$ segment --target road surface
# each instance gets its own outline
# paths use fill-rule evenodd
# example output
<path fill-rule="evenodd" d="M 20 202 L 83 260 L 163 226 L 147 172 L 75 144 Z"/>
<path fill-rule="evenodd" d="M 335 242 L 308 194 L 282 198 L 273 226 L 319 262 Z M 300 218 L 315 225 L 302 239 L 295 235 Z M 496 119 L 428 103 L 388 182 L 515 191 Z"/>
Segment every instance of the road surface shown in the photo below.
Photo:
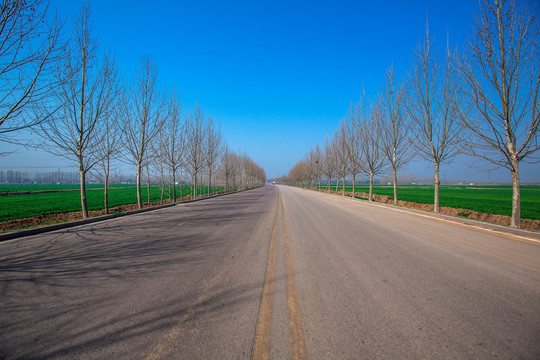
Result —
<path fill-rule="evenodd" d="M 475 228 L 341 197 L 288 187 L 268 185 L 264 188 L 0 243 L 0 359 L 247 359 L 251 358 L 294 359 L 529 358 L 540 359 L 540 244 L 517 236 Z"/>

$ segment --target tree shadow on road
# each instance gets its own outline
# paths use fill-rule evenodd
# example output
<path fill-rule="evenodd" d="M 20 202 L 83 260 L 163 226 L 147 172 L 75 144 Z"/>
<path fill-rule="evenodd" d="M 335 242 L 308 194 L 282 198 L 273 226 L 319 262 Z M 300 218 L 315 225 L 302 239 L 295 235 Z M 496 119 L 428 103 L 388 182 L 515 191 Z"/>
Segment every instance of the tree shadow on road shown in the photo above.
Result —
<path fill-rule="evenodd" d="M 239 288 L 219 289 L 194 305 L 194 299 L 200 299 L 201 287 L 183 288 L 182 274 L 190 274 L 192 284 L 204 279 L 203 272 L 212 270 L 209 264 L 222 260 L 226 249 L 235 241 L 233 232 L 226 232 L 227 226 L 245 228 L 256 222 L 265 212 L 250 208 L 250 199 L 241 197 L 232 200 L 194 206 L 186 211 L 180 206 L 32 237 L 2 245 L 0 256 L 0 358 L 21 358 L 28 359 L 96 357 L 104 348 L 106 356 L 127 357 L 119 353 L 129 347 L 129 354 L 146 353 L 155 342 L 154 336 L 167 331 L 181 322 L 196 321 L 199 317 L 219 313 L 240 311 L 244 303 L 261 293 L 262 284 L 248 284 Z M 138 294 L 138 285 L 153 294 Z M 168 288 L 168 297 L 162 297 L 160 292 Z M 232 206 L 234 211 L 225 211 Z M 171 294 L 178 295 L 171 299 Z"/>

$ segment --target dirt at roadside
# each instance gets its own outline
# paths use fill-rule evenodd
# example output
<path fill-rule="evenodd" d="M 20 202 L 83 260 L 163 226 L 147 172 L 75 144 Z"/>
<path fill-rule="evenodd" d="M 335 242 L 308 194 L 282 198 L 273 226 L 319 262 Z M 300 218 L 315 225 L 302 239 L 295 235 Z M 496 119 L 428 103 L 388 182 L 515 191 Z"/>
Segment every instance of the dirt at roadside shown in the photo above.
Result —
<path fill-rule="evenodd" d="M 21 219 L 18 219 L 0 222 L 0 232 L 24 228 L 29 228 L 46 225 L 54 223 L 73 221 L 82 219 L 82 211 L 65 213 L 51 214 Z M 446 207 L 440 207 L 441 214 L 459 217 L 465 217 L 472 220 L 476 220 L 499 225 L 509 226 L 511 218 L 507 216 L 482 213 L 466 209 L 458 209 Z M 433 205 L 410 202 L 399 200 L 398 205 L 404 207 L 426 211 L 433 212 Z M 521 228 L 525 230 L 540 232 L 540 220 L 521 219 Z M 137 204 L 131 204 L 112 207 L 109 212 L 112 213 L 124 212 L 137 209 Z M 393 200 L 390 197 L 373 194 L 374 201 L 386 204 L 393 204 Z M 105 214 L 105 210 L 94 210 L 89 212 L 90 217 L 100 216 Z M 159 201 L 150 203 L 150 206 L 156 206 L 171 203 L 166 199 L 163 203 Z M 355 197 L 366 199 L 368 198 L 368 193 L 357 192 Z M 178 201 L 183 201 L 190 200 L 191 196 L 187 195 L 182 200 L 178 199 Z M 320 190 L 324 192 L 336 194 L 336 191 Z M 352 196 L 352 192 L 346 192 L 346 195 Z M 146 202 L 144 207 L 149 207 Z"/>
<path fill-rule="evenodd" d="M 56 223 L 74 221 L 83 219 L 82 211 L 75 212 L 71 212 L 44 215 L 21 219 L 17 219 L 1 222 L 0 223 L 0 230 L 1 232 L 24 228 L 29 228 Z M 121 205 L 109 208 L 109 214 L 129 211 L 138 209 L 137 204 L 130 204 L 126 205 Z M 148 203 L 144 203 L 144 207 L 157 206 L 167 204 L 172 202 L 167 199 L 162 202 L 160 201 Z M 91 210 L 89 213 L 89 217 L 94 217 L 102 215 L 105 215 L 105 210 Z M 188 195 L 176 200 L 183 201 L 190 200 L 192 196 Z"/>
<path fill-rule="evenodd" d="M 511 220 L 511 216 L 498 215 L 482 213 L 466 209 L 460 209 L 445 207 L 440 207 L 438 211 L 442 214 L 486 222 L 488 223 L 506 226 L 510 226 Z M 398 206 L 431 212 L 434 210 L 434 205 L 417 203 L 398 200 Z M 521 219 L 521 229 L 532 231 L 540 232 L 540 220 Z M 373 200 L 380 203 L 394 205 L 394 200 L 387 196 L 373 194 Z M 368 194 L 363 192 L 358 192 L 354 194 L 357 198 L 368 199 Z M 331 190 L 319 190 L 322 192 L 337 194 L 342 194 L 342 192 L 337 193 Z M 345 194 L 352 197 L 352 192 L 346 192 Z"/>

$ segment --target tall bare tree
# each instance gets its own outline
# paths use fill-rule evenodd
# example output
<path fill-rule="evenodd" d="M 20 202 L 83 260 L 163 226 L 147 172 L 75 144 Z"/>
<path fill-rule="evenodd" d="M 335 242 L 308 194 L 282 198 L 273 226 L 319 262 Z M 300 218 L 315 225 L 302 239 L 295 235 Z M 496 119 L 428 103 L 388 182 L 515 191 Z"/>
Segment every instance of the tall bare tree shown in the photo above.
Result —
<path fill-rule="evenodd" d="M 173 93 L 170 100 L 169 113 L 169 117 L 162 130 L 161 143 L 160 150 L 165 163 L 169 168 L 172 186 L 172 198 L 173 202 L 176 202 L 176 175 L 180 167 L 184 166 L 186 148 L 185 135 L 185 124 L 182 120 L 182 104 L 178 99 L 174 92 Z"/>
<path fill-rule="evenodd" d="M 288 178 L 293 182 L 299 187 L 304 183 L 311 183 L 313 178 L 312 169 L 309 159 L 305 158 L 296 163 L 290 171 L 289 170 Z"/>
<path fill-rule="evenodd" d="M 229 186 L 232 175 L 232 163 L 231 158 L 232 154 L 227 144 L 225 144 L 223 152 L 221 158 L 221 164 L 222 172 L 224 179 L 225 191 L 229 191 Z"/>
<path fill-rule="evenodd" d="M 374 177 L 386 170 L 385 155 L 381 145 L 383 120 L 383 106 L 382 102 L 379 98 L 372 107 L 367 116 L 365 110 L 359 112 L 360 116 L 358 123 L 358 130 L 360 152 L 363 160 L 360 166 L 364 173 L 368 174 L 369 180 L 369 201 L 373 201 L 373 191 Z M 364 110 L 366 106 L 364 103 Z"/>
<path fill-rule="evenodd" d="M 223 138 L 220 125 L 217 128 L 212 117 L 208 119 L 206 134 L 207 133 L 205 144 L 206 158 L 205 156 L 206 167 L 208 174 L 208 194 L 211 194 L 212 181 L 216 166 L 219 159 L 223 150 Z"/>
<path fill-rule="evenodd" d="M 234 152 L 230 152 L 230 164 L 232 183 L 233 187 L 238 185 L 240 183 L 241 173 L 241 160 L 240 156 L 236 153 Z"/>
<path fill-rule="evenodd" d="M 240 167 L 241 179 L 242 187 L 245 188 L 247 187 L 248 176 L 247 171 L 247 167 L 249 160 L 249 159 L 246 152 L 244 150 L 244 152 L 240 157 Z"/>
<path fill-rule="evenodd" d="M 384 90 L 384 121 L 381 128 L 381 143 L 382 149 L 386 156 L 392 169 L 393 175 L 394 199 L 394 204 L 398 205 L 398 199 L 397 184 L 398 186 L 397 171 L 410 161 L 414 155 L 414 147 L 410 146 L 410 122 L 405 110 L 405 101 L 406 97 L 404 85 L 394 84 L 394 71 L 392 65 L 387 71 Z"/>
<path fill-rule="evenodd" d="M 339 178 L 341 178 L 343 187 L 342 194 L 345 197 L 345 190 L 346 178 L 348 171 L 348 161 L 349 163 L 347 148 L 347 132 L 346 128 L 345 119 L 342 119 L 340 127 L 335 134 L 334 141 L 336 145 L 335 150 L 336 151 L 337 167 L 338 180 L 336 186 L 336 191 L 338 191 L 339 185 Z"/>
<path fill-rule="evenodd" d="M 149 57 L 141 58 L 140 65 L 140 69 L 136 76 L 129 93 L 129 98 L 124 109 L 123 120 L 123 127 L 126 149 L 125 159 L 137 167 L 137 196 L 138 208 L 142 210 L 143 204 L 141 190 L 141 179 L 143 167 L 147 162 L 151 143 L 159 133 L 168 116 L 167 107 L 163 98 L 158 92 L 156 86 L 157 71 Z"/>
<path fill-rule="evenodd" d="M 470 143 L 473 155 L 485 159 L 499 167 L 504 167 L 511 171 L 512 178 L 512 211 L 511 226 L 519 229 L 521 220 L 520 207 L 520 189 L 519 166 L 521 161 L 539 161 L 532 156 L 540 147 L 538 139 L 538 130 L 540 122 L 540 101 L 539 97 L 540 81 L 539 32 L 538 13 L 521 3 L 509 0 L 491 0 L 482 2 L 481 15 L 477 18 L 471 43 L 460 66 L 461 74 L 468 84 L 467 95 L 475 111 L 469 116 L 462 116 L 462 122 L 472 135 Z"/>
<path fill-rule="evenodd" d="M 186 127 L 186 139 L 187 143 L 186 154 L 186 162 L 189 171 L 192 177 L 192 197 L 195 198 L 198 194 L 198 177 L 205 164 L 205 156 L 204 147 L 207 129 L 203 112 L 199 105 L 195 104 L 194 108 L 187 120 Z"/>
<path fill-rule="evenodd" d="M 35 126 L 48 119 L 61 104 L 56 101 L 50 101 L 56 94 L 60 85 L 64 79 L 57 75 L 57 62 L 65 56 L 65 44 L 62 43 L 61 36 L 62 23 L 56 18 L 51 21 L 47 21 L 48 2 L 43 0 L 2 0 L 0 6 L 0 140 L 13 142 L 17 139 L 12 136 L 15 131 Z"/>
<path fill-rule="evenodd" d="M 410 79 L 410 90 L 407 102 L 408 113 L 411 119 L 416 139 L 413 143 L 421 157 L 434 163 L 434 212 L 439 212 L 440 164 L 451 161 L 460 151 L 459 125 L 458 120 L 462 98 L 462 94 L 457 78 L 454 64 L 455 58 L 450 52 L 447 46 L 444 67 L 440 65 L 432 45 L 432 41 L 428 26 L 426 24 L 426 33 L 422 43 L 415 53 L 416 63 Z"/>
<path fill-rule="evenodd" d="M 111 107 L 114 109 L 105 116 L 104 117 L 103 124 L 99 129 L 103 132 L 98 136 L 101 140 L 97 145 L 96 151 L 98 158 L 102 158 L 96 170 L 93 174 L 96 178 L 103 182 L 104 186 L 104 205 L 105 213 L 109 215 L 109 199 L 108 195 L 109 185 L 115 179 L 112 178 L 113 170 L 113 162 L 120 157 L 120 152 L 123 146 L 123 134 L 120 123 L 121 119 L 121 101 L 114 101 Z M 123 100 L 123 95 L 118 97 Z"/>
<path fill-rule="evenodd" d="M 330 190 L 332 178 L 336 174 L 337 166 L 336 162 L 335 145 L 334 141 L 329 141 L 326 138 L 322 158 L 323 168 L 323 172 L 328 178 L 327 186 L 327 190 Z"/>
<path fill-rule="evenodd" d="M 111 105 L 117 93 L 117 75 L 113 62 L 108 55 L 104 55 L 102 64 L 98 60 L 98 44 L 92 36 L 90 19 L 91 11 L 89 4 L 85 2 L 75 20 L 75 35 L 68 49 L 69 54 L 62 66 L 66 74 L 58 75 L 66 78 L 62 85 L 56 101 L 62 106 L 55 116 L 54 121 L 43 122 L 37 134 L 43 137 L 52 146 L 43 148 L 54 154 L 74 160 L 78 163 L 80 182 L 81 206 L 84 218 L 88 217 L 88 209 L 86 195 L 86 175 L 101 159 L 98 147 L 106 133 L 103 129 L 104 119 L 110 116 Z"/>
<path fill-rule="evenodd" d="M 310 164 L 312 168 L 313 176 L 313 180 L 316 184 L 318 190 L 320 187 L 321 181 L 321 177 L 323 173 L 322 154 L 320 149 L 319 144 L 316 144 L 316 147 L 310 151 L 309 156 Z"/>
<path fill-rule="evenodd" d="M 361 122 L 359 111 L 362 110 L 363 105 L 355 104 L 351 104 L 349 110 L 349 115 L 347 120 L 344 124 L 344 132 L 345 145 L 347 153 L 347 166 L 348 172 L 352 177 L 352 197 L 356 198 L 356 176 L 362 171 L 363 161 L 364 163 L 363 154 L 361 151 L 362 141 L 359 131 L 360 120 Z M 365 100 L 364 94 L 362 101 L 363 103 Z"/>
<path fill-rule="evenodd" d="M 249 188 L 255 186 L 264 184 L 266 180 L 266 175 L 263 168 L 258 165 L 248 156 L 245 153 L 241 158 L 241 162 L 243 177 L 244 186 Z"/>
<path fill-rule="evenodd" d="M 168 140 L 168 135 L 165 129 L 168 121 L 168 118 L 167 120 L 156 138 L 150 145 L 149 168 L 153 169 L 153 174 L 159 176 L 160 190 L 160 205 L 164 202 L 165 191 L 167 187 L 170 189 L 170 183 L 172 180 L 172 176 L 167 176 L 166 173 L 169 169 L 166 153 Z M 148 188 L 150 188 L 150 184 L 147 182 Z M 169 200 L 172 194 L 169 193 Z"/>

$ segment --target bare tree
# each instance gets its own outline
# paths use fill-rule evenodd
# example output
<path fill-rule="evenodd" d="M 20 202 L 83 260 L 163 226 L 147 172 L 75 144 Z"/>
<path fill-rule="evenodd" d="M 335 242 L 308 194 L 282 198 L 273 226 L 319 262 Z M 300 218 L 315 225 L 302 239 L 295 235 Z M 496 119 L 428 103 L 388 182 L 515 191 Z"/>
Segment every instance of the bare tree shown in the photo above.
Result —
<path fill-rule="evenodd" d="M 66 81 L 62 83 L 61 91 L 56 101 L 63 106 L 56 115 L 54 121 L 43 122 L 37 134 L 43 137 L 53 147 L 45 147 L 45 151 L 77 161 L 79 170 L 80 180 L 81 206 L 84 218 L 88 217 L 88 211 L 86 195 L 86 175 L 102 158 L 97 150 L 106 132 L 102 130 L 103 120 L 110 115 L 111 104 L 117 92 L 117 76 L 113 61 L 106 54 L 101 65 L 97 58 L 98 45 L 91 35 L 90 17 L 91 13 L 90 7 L 87 3 L 82 6 L 79 14 L 75 19 L 75 36 L 68 49 L 69 56 L 63 64 Z"/>
<path fill-rule="evenodd" d="M 231 173 L 232 183 L 233 187 L 238 185 L 240 183 L 241 171 L 241 161 L 240 156 L 234 152 L 230 152 Z"/>
<path fill-rule="evenodd" d="M 331 182 L 334 174 L 336 174 L 337 166 L 336 162 L 335 145 L 334 141 L 329 142 L 327 138 L 325 141 L 324 151 L 322 156 L 323 172 L 328 178 L 327 190 L 330 190 Z"/>
<path fill-rule="evenodd" d="M 173 92 L 169 109 L 169 113 L 170 115 L 162 130 L 161 143 L 160 149 L 163 160 L 169 168 L 172 186 L 172 201 L 176 203 L 176 175 L 180 167 L 184 166 L 184 158 L 186 149 L 185 136 L 185 125 L 182 119 L 182 105 Z"/>
<path fill-rule="evenodd" d="M 225 190 L 228 191 L 232 173 L 232 168 L 231 153 L 228 145 L 225 145 L 221 160 L 222 174 L 223 172 L 224 180 Z"/>
<path fill-rule="evenodd" d="M 349 115 L 348 121 L 345 122 L 343 127 L 344 131 L 345 146 L 347 153 L 347 165 L 348 173 L 352 175 L 352 198 L 356 197 L 356 176 L 362 171 L 363 161 L 363 154 L 361 151 L 361 139 L 359 131 L 359 126 L 360 116 L 359 112 L 361 109 L 357 103 L 356 105 L 350 104 Z M 365 102 L 364 96 L 361 102 Z"/>
<path fill-rule="evenodd" d="M 345 196 L 345 181 L 348 169 L 348 159 L 346 139 L 346 130 L 345 119 L 342 119 L 341 123 L 339 128 L 334 135 L 333 141 L 335 144 L 335 151 L 337 171 L 337 176 L 336 193 L 339 188 L 339 180 L 341 177 L 343 188 L 342 195 Z"/>
<path fill-rule="evenodd" d="M 15 138 L 11 136 L 13 132 L 37 125 L 49 118 L 62 104 L 55 101 L 50 101 L 55 94 L 64 79 L 58 76 L 57 69 L 58 61 L 65 56 L 65 46 L 61 41 L 61 33 L 62 23 L 55 17 L 50 23 L 46 17 L 48 6 L 47 0 L 3 0 L 0 5 L 0 139 L 4 141 L 16 142 Z"/>
<path fill-rule="evenodd" d="M 165 130 L 166 124 L 164 125 L 156 138 L 151 144 L 150 147 L 149 157 L 150 162 L 149 167 L 154 170 L 154 174 L 159 176 L 160 190 L 160 204 L 164 203 L 165 192 L 166 188 L 170 186 L 171 177 L 166 176 L 166 171 L 169 170 L 166 153 L 166 145 L 168 142 L 168 135 Z M 169 200 L 172 195 L 169 190 Z M 150 187 L 149 182 L 147 187 Z"/>
<path fill-rule="evenodd" d="M 114 102 L 111 107 L 114 107 L 113 111 L 109 112 L 108 116 L 104 116 L 104 124 L 100 129 L 103 133 L 99 135 L 100 141 L 97 145 L 96 151 L 100 160 L 97 171 L 93 172 L 93 175 L 98 179 L 104 183 L 104 205 L 105 213 L 109 215 L 109 200 L 108 195 L 109 185 L 114 179 L 112 176 L 113 172 L 112 163 L 119 158 L 119 153 L 123 146 L 123 134 L 120 122 L 121 116 L 120 112 L 121 108 L 120 102 Z M 122 99 L 123 95 L 118 97 Z"/>
<path fill-rule="evenodd" d="M 244 150 L 244 152 L 240 157 L 240 169 L 241 177 L 242 187 L 245 188 L 247 187 L 248 177 L 247 171 L 247 167 L 249 160 L 249 159 L 246 152 Z"/>
<path fill-rule="evenodd" d="M 167 108 L 163 99 L 157 92 L 156 85 L 157 70 L 148 57 L 141 59 L 140 63 L 141 69 L 137 75 L 130 91 L 129 99 L 124 109 L 123 120 L 123 128 L 126 148 L 126 152 L 125 156 L 126 160 L 136 166 L 137 172 L 137 196 L 138 208 L 142 209 L 143 205 L 141 193 L 141 184 L 142 168 L 148 161 L 148 154 L 151 143 L 158 134 L 167 118 Z"/>
<path fill-rule="evenodd" d="M 310 151 L 309 156 L 310 164 L 312 168 L 313 176 L 313 181 L 316 182 L 317 190 L 319 190 L 321 182 L 321 177 L 323 172 L 322 163 L 322 154 L 320 149 L 319 144 L 316 144 L 316 147 Z"/>
<path fill-rule="evenodd" d="M 296 186 L 301 187 L 303 183 L 310 182 L 312 181 L 313 177 L 312 171 L 312 167 L 309 160 L 305 158 L 297 162 L 289 172 L 288 176 L 290 180 L 294 182 Z"/>
<path fill-rule="evenodd" d="M 205 159 L 206 163 L 206 167 L 208 174 L 208 194 L 210 194 L 212 185 L 212 177 L 214 174 L 217 163 L 223 150 L 223 139 L 220 126 L 216 127 L 213 118 L 209 118 L 206 131 L 207 135 L 205 141 L 206 145 L 205 147 L 206 155 Z"/>
<path fill-rule="evenodd" d="M 359 112 L 360 115 L 358 123 L 359 145 L 361 154 L 363 161 L 360 165 L 362 169 L 369 177 L 369 201 L 373 201 L 373 190 L 374 176 L 378 175 L 386 170 L 385 155 L 381 145 L 383 118 L 383 106 L 382 102 L 379 98 L 372 107 L 368 116 L 364 115 L 365 111 L 363 110 Z"/>
<path fill-rule="evenodd" d="M 216 174 L 221 174 L 225 181 L 225 189 L 228 190 L 230 186 L 234 187 L 241 183 L 244 187 L 256 186 L 264 184 L 266 180 L 266 175 L 263 168 L 254 162 L 247 154 L 239 155 L 235 152 L 230 150 L 228 146 L 223 146 L 223 151 L 219 157 L 221 158 L 219 169 Z"/>
<path fill-rule="evenodd" d="M 409 118 L 406 116 L 404 103 L 406 98 L 405 89 L 403 85 L 394 85 L 394 72 L 393 67 L 390 67 L 387 72 L 384 90 L 384 122 L 381 128 L 382 132 L 381 141 L 382 150 L 386 155 L 392 169 L 393 175 L 394 199 L 394 204 L 398 205 L 397 180 L 397 171 L 410 161 L 414 155 L 414 147 L 410 146 L 410 125 Z"/>
<path fill-rule="evenodd" d="M 263 169 L 258 165 L 248 156 L 245 153 L 241 158 L 242 169 L 244 186 L 248 188 L 259 185 L 264 184 L 266 179 L 266 175 Z"/>
<path fill-rule="evenodd" d="M 528 159 L 539 161 L 532 156 L 540 147 L 538 140 L 538 131 L 540 120 L 540 109 L 539 92 L 540 84 L 539 33 L 538 14 L 515 1 L 499 0 L 483 1 L 481 14 L 475 23 L 474 36 L 464 59 L 460 65 L 461 74 L 468 85 L 467 96 L 474 109 L 474 115 L 461 117 L 462 122 L 472 135 L 470 143 L 473 154 L 498 166 L 511 170 L 513 193 L 511 227 L 520 228 L 520 194 L 519 163 Z"/>
<path fill-rule="evenodd" d="M 207 135 L 206 130 L 204 115 L 202 110 L 198 104 L 195 104 L 193 111 L 190 115 L 186 124 L 186 139 L 187 143 L 186 154 L 186 164 L 187 164 L 192 177 L 192 197 L 195 198 L 198 194 L 198 177 L 205 164 L 205 156 L 204 149 L 205 139 Z"/>
<path fill-rule="evenodd" d="M 434 163 L 434 211 L 439 213 L 439 206 L 440 164 L 451 161 L 460 151 L 459 126 L 458 122 L 459 110 L 462 100 L 462 95 L 455 72 L 454 59 L 447 46 L 446 60 L 443 68 L 440 66 L 432 48 L 432 41 L 428 26 L 426 26 L 426 33 L 422 44 L 416 52 L 416 64 L 410 80 L 410 96 L 407 102 L 408 113 L 412 121 L 416 139 L 413 143 L 421 157 Z"/>

